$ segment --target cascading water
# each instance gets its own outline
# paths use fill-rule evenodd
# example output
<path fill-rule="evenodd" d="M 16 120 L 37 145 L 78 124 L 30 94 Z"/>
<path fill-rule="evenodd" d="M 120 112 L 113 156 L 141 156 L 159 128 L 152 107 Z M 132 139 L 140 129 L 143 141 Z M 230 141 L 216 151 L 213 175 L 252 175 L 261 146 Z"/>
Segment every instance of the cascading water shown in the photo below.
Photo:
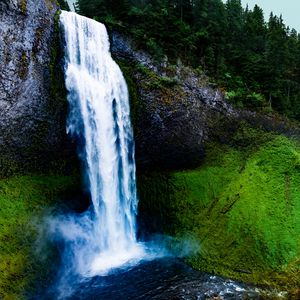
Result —
<path fill-rule="evenodd" d="M 70 216 L 61 221 L 52 222 L 53 231 L 63 236 L 67 244 L 68 257 L 73 256 L 72 264 L 76 266 L 76 272 L 84 276 L 91 276 L 99 274 L 104 274 L 111 269 L 142 258 L 144 254 L 144 247 L 136 241 L 136 221 L 137 205 L 133 133 L 130 121 L 130 111 L 127 86 L 120 69 L 111 57 L 109 41 L 105 25 L 71 12 L 62 11 L 60 18 L 65 40 L 65 68 L 66 84 L 70 109 L 67 128 L 68 132 L 79 139 L 82 145 L 81 158 L 85 166 L 88 186 L 92 201 L 92 205 L 89 211 L 79 216 Z"/>

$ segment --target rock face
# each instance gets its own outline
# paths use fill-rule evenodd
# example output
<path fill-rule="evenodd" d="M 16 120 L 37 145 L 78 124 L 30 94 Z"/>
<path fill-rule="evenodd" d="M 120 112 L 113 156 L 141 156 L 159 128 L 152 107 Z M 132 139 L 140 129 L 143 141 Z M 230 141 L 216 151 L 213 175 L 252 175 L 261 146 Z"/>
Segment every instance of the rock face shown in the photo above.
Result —
<path fill-rule="evenodd" d="M 134 51 L 131 42 L 118 33 L 113 33 L 112 38 L 112 52 L 117 59 L 131 62 L 133 77 L 138 90 L 139 100 L 139 105 L 136 117 L 136 157 L 138 165 L 142 168 L 171 168 L 190 167 L 200 163 L 204 155 L 204 142 L 209 138 L 211 130 L 218 119 L 223 115 L 235 115 L 234 111 L 230 105 L 224 101 L 222 93 L 210 87 L 206 77 L 197 75 L 189 69 L 184 67 L 178 63 L 176 67 L 168 66 L 167 61 L 159 65 L 155 64 L 150 57 L 140 51 Z"/>
<path fill-rule="evenodd" d="M 0 167 L 2 175 L 7 169 L 34 168 L 45 167 L 49 162 L 64 156 L 66 139 L 65 128 L 66 103 L 60 99 L 56 93 L 51 77 L 58 78 L 62 76 L 57 73 L 56 68 L 50 65 L 56 63 L 50 60 L 58 52 L 57 45 L 53 45 L 55 25 L 54 18 L 58 8 L 55 0 L 2 0 L 0 4 L 0 110 Z"/>

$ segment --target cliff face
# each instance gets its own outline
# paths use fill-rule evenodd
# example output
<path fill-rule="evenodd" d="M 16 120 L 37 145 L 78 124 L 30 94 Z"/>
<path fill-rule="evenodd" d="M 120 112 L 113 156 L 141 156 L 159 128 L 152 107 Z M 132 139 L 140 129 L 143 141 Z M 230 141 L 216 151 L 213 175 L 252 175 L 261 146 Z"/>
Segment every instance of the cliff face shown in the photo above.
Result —
<path fill-rule="evenodd" d="M 55 0 L 42 0 L 35 1 L 25 0 L 5 0 L 0 3 L 0 84 L 0 168 L 2 174 L 17 169 L 36 169 L 45 167 L 48 163 L 63 156 L 66 141 L 65 128 L 66 102 L 60 99 L 55 88 L 54 80 L 64 80 L 55 65 L 59 46 L 55 40 L 55 15 L 58 8 Z"/>
<path fill-rule="evenodd" d="M 155 64 L 152 59 L 143 52 L 135 51 L 130 41 L 117 33 L 112 34 L 112 53 L 119 62 L 125 61 L 124 73 L 132 77 L 137 90 L 138 100 L 133 101 L 138 103 L 137 108 L 133 107 L 134 120 L 136 131 L 136 157 L 138 165 L 142 168 L 170 168 L 187 167 L 199 165 L 204 155 L 204 143 L 209 137 L 214 126 L 223 115 L 230 116 L 236 114 L 231 106 L 225 102 L 221 93 L 210 86 L 205 76 L 200 76 L 179 63 L 175 66 L 171 66 L 166 62 Z"/>

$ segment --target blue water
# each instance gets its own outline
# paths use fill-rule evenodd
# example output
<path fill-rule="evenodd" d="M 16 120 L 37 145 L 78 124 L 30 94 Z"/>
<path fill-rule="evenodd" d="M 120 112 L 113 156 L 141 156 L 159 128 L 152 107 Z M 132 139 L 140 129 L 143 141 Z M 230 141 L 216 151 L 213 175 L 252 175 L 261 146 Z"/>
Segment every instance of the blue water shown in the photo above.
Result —
<path fill-rule="evenodd" d="M 120 269 L 109 275 L 105 276 L 97 276 L 90 278 L 81 278 L 74 279 L 73 286 L 73 294 L 65 297 L 61 294 L 60 299 L 71 300 L 90 300 L 99 299 L 99 300 L 152 299 L 170 300 L 177 299 L 193 300 L 212 299 L 236 300 L 243 299 L 262 299 L 254 287 L 239 283 L 233 281 L 194 270 L 180 260 L 173 258 L 162 258 L 152 261 L 142 262 L 138 265 L 129 269 L 124 270 Z M 53 287 L 48 290 L 41 292 L 37 295 L 31 298 L 32 300 L 45 299 L 59 299 L 56 291 Z"/>

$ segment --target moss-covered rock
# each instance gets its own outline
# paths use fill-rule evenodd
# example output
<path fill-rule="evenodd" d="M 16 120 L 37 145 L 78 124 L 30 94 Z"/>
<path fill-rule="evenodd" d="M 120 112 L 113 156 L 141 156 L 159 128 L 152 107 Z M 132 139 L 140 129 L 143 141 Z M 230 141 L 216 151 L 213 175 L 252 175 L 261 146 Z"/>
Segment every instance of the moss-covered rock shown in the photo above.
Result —
<path fill-rule="evenodd" d="M 78 178 L 73 176 L 45 176 L 38 175 L 32 176 L 15 177 L 0 181 L 0 287 L 0 299 L 21 299 L 25 298 L 25 292 L 34 287 L 36 280 L 41 284 L 47 274 L 52 268 L 51 264 L 47 259 L 43 261 L 36 251 L 39 246 L 37 242 L 38 233 L 42 227 L 42 217 L 46 210 L 53 206 L 64 195 L 78 189 Z M 43 259 L 52 253 L 50 248 L 45 248 L 48 253 L 43 253 Z"/>
<path fill-rule="evenodd" d="M 298 192 L 299 180 L 298 170 L 300 149 L 299 144 L 291 137 L 299 135 L 299 126 L 281 117 L 238 110 L 226 104 L 221 94 L 211 88 L 207 78 L 183 67 L 162 66 L 158 67 L 142 54 L 131 49 L 126 41 L 115 38 L 113 42 L 113 52 L 120 62 L 131 91 L 136 140 L 137 153 L 139 205 L 140 210 L 139 221 L 140 234 L 147 236 L 147 232 L 166 233 L 180 238 L 193 236 L 200 246 L 200 252 L 187 259 L 193 267 L 209 272 L 253 283 L 286 288 L 294 293 L 293 299 L 298 299 L 299 274 L 298 259 L 300 255 L 299 238 L 300 234 L 299 219 L 300 212 Z"/>
<path fill-rule="evenodd" d="M 300 148 L 299 143 L 282 136 L 249 129 L 241 129 L 233 138 L 232 145 L 223 145 L 216 143 L 210 143 L 207 147 L 207 155 L 202 166 L 196 169 L 171 172 L 166 174 L 148 173 L 139 176 L 140 207 L 142 214 L 141 219 L 149 226 L 155 221 L 154 231 L 160 228 L 165 232 L 178 237 L 188 234 L 194 236 L 198 240 L 201 251 L 187 260 L 195 268 L 217 274 L 259 284 L 275 285 L 290 288 L 299 285 L 300 280 L 295 280 L 295 274 L 299 274 L 298 263 L 300 256 Z M 243 132 L 244 139 L 240 138 Z M 290 275 L 294 278 L 292 282 Z M 253 144 L 248 142 L 252 140 Z"/>

